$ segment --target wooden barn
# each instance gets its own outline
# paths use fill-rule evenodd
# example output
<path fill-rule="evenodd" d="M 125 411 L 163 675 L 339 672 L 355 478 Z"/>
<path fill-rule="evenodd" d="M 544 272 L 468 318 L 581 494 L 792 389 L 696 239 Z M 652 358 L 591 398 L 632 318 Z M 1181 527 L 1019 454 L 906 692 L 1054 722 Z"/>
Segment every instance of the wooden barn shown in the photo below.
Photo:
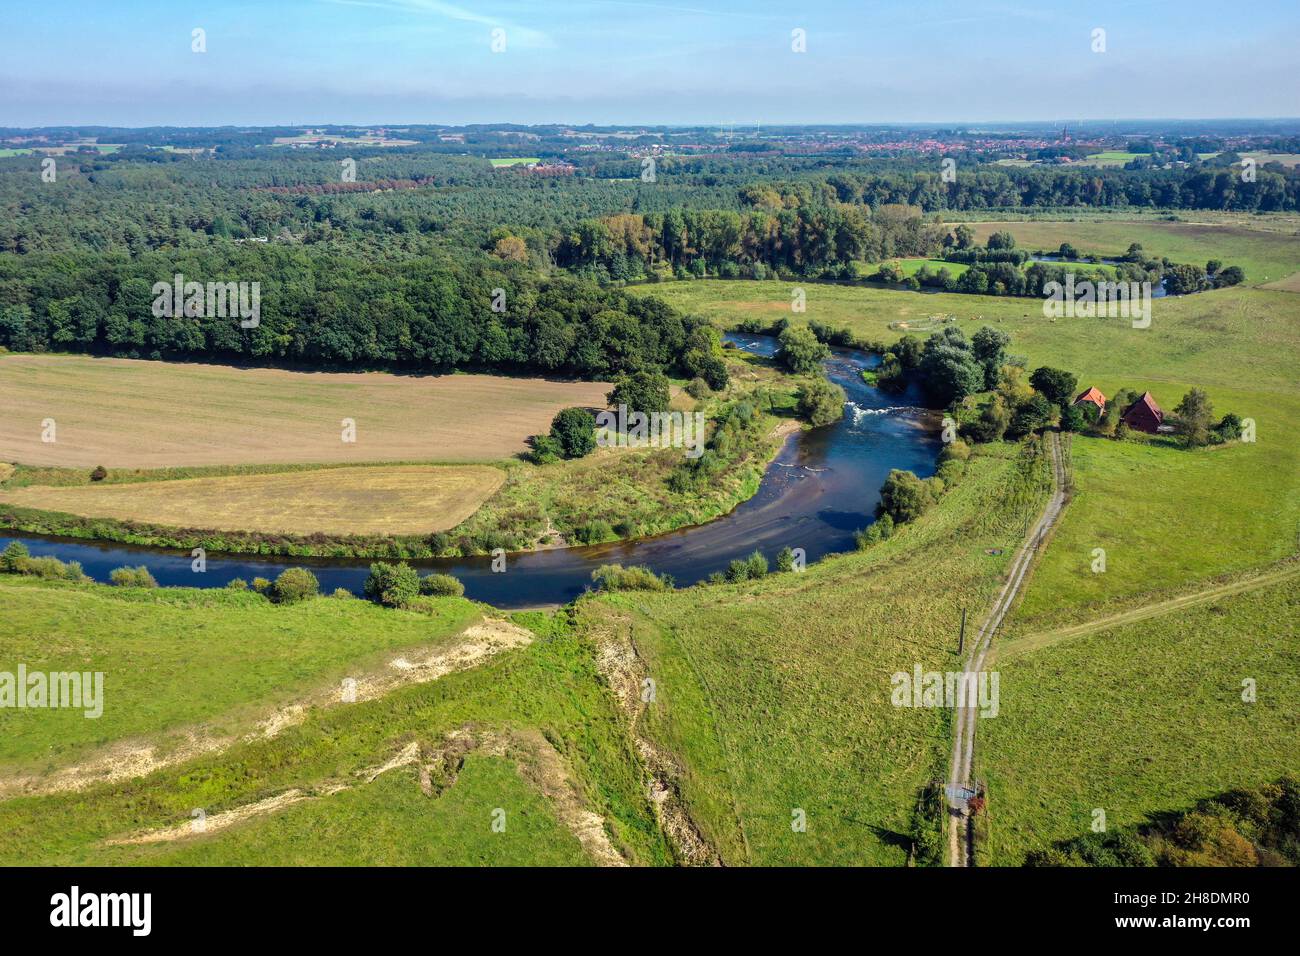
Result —
<path fill-rule="evenodd" d="M 1104 414 L 1106 406 L 1107 400 L 1103 393 L 1095 387 L 1090 387 L 1076 398 L 1072 403 L 1075 407 L 1085 403 L 1093 404 L 1097 408 L 1099 416 Z"/>
<path fill-rule="evenodd" d="M 1121 422 L 1131 429 L 1153 434 L 1158 432 L 1163 421 L 1164 413 L 1155 401 L 1149 390 L 1126 409 L 1121 417 Z"/>

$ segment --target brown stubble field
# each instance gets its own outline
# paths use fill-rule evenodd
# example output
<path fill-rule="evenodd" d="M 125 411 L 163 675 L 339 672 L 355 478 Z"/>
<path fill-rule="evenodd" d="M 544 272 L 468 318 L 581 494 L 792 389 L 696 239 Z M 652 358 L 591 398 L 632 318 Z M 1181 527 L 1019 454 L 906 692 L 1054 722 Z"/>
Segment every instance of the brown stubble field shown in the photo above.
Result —
<path fill-rule="evenodd" d="M 402 376 L 379 372 L 307 372 L 80 356 L 15 354 L 0 356 L 0 461 L 41 466 L 147 468 L 245 464 L 364 463 L 387 461 L 476 462 L 502 460 L 525 450 L 528 436 L 546 431 L 555 413 L 567 406 L 604 407 L 609 384 L 483 375 Z M 343 442 L 343 418 L 356 421 L 356 442 Z M 56 441 L 42 442 L 43 420 L 54 419 Z"/>
<path fill-rule="evenodd" d="M 505 470 L 488 465 L 337 467 L 277 473 L 61 487 L 35 486 L 0 490 L 0 501 L 27 507 L 87 516 L 220 531 L 247 531 L 267 534 L 414 535 L 450 529 L 470 517 L 505 481 Z"/>

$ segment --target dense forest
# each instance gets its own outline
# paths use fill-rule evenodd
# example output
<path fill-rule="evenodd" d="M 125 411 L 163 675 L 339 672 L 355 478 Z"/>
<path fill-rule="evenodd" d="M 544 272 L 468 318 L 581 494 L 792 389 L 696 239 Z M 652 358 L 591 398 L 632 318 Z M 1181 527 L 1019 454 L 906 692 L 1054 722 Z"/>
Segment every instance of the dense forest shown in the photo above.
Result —
<path fill-rule="evenodd" d="M 416 145 L 383 148 L 363 143 L 299 150 L 268 145 L 295 129 L 113 132 L 122 148 L 103 154 L 82 148 L 61 156 L 19 155 L 0 158 L 0 345 L 15 350 L 77 350 L 139 356 L 199 355 L 270 362 L 444 368 L 472 366 L 603 377 L 642 367 L 700 376 L 716 353 L 697 322 L 607 288 L 624 282 L 687 276 L 856 278 L 862 265 L 904 256 L 978 256 L 961 278 L 923 273 L 906 281 L 963 291 L 1034 295 L 1060 270 L 958 248 L 940 217 L 945 210 L 1116 207 L 1293 210 L 1300 208 L 1300 172 L 1266 163 L 1249 183 L 1231 166 L 1200 161 L 1144 169 L 993 165 L 972 156 L 951 183 L 939 174 L 938 156 L 864 156 L 848 149 L 800 153 L 768 143 L 732 144 L 709 154 L 659 154 L 648 177 L 644 160 L 626 151 L 568 152 L 562 175 L 542 175 L 524 166 L 494 168 L 484 155 L 515 151 L 559 154 L 559 134 L 483 128 L 463 130 L 454 144 L 427 128 L 410 133 Z M 151 288 L 179 273 L 193 281 L 260 283 L 262 316 L 256 329 L 218 318 L 169 319 L 153 315 Z M 1158 278 L 1171 264 L 1136 260 L 1123 278 Z"/>
<path fill-rule="evenodd" d="M 0 344 L 19 351 L 63 350 L 151 358 L 192 357 L 294 364 L 441 369 L 483 367 L 605 378 L 641 369 L 669 370 L 687 377 L 718 378 L 720 342 L 712 328 L 651 298 L 633 297 L 561 276 L 548 279 L 509 264 L 460 264 L 432 258 L 395 262 L 368 262 L 302 247 L 288 248 L 267 244 L 127 255 L 115 254 L 0 256 Z M 187 280 L 258 282 L 260 305 L 257 326 L 245 328 L 236 316 L 157 316 L 155 283 L 170 283 L 177 272 Z"/>

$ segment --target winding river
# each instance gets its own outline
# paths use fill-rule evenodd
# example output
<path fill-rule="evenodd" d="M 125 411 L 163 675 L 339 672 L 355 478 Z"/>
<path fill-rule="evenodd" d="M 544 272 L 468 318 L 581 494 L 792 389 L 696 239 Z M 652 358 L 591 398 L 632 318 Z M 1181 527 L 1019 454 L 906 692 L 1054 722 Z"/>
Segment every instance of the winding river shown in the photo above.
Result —
<path fill-rule="evenodd" d="M 439 571 L 455 575 L 464 583 L 467 596 L 506 609 L 568 602 L 590 586 L 592 570 L 603 564 L 643 565 L 672 576 L 680 587 L 694 584 L 758 548 L 772 561 L 782 547 L 803 548 L 808 562 L 854 548 L 853 532 L 871 522 L 880 487 L 891 468 L 908 469 L 923 477 L 933 473 L 939 444 L 937 415 L 919 407 L 919 395 L 912 390 L 897 396 L 864 384 L 860 372 L 879 363 L 876 356 L 836 349 L 826 363 L 827 375 L 846 390 L 844 417 L 834 424 L 791 435 L 765 474 L 757 493 L 730 513 L 709 523 L 649 538 L 509 555 L 505 572 L 492 572 L 489 556 L 411 561 L 424 573 Z M 21 535 L 0 538 L 0 549 L 11 540 L 21 540 L 33 554 L 80 562 L 87 575 L 104 582 L 115 567 L 145 565 L 162 586 L 221 587 L 233 578 L 274 577 L 287 567 L 310 567 L 325 594 L 342 587 L 360 595 L 370 560 L 207 555 L 206 573 L 194 573 L 189 553 L 85 540 Z M 765 336 L 728 333 L 727 340 L 752 353 L 770 357 L 775 353 L 775 340 Z"/>

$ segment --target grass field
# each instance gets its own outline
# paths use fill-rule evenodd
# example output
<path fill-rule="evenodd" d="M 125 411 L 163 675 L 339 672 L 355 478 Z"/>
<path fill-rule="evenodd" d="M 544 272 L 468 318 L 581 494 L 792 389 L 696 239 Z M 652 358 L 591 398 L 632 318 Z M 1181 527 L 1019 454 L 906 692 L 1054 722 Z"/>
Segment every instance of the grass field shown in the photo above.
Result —
<path fill-rule="evenodd" d="M 1256 285 L 1281 278 L 1300 270 L 1300 241 L 1293 226 L 1289 232 L 1272 232 L 1250 226 L 1221 223 L 1182 222 L 1128 222 L 1111 220 L 1088 222 L 970 222 L 978 242 L 983 243 L 994 231 L 1007 230 L 1015 236 L 1018 248 L 1055 250 L 1064 242 L 1070 242 L 1083 253 L 1113 257 L 1122 256 L 1132 242 L 1140 242 L 1148 255 L 1165 256 L 1176 262 L 1203 264 L 1211 259 L 1219 259 L 1226 265 L 1238 265 L 1245 271 L 1247 284 Z"/>
<path fill-rule="evenodd" d="M 317 533 L 395 535 L 418 534 L 450 529 L 469 518 L 505 481 L 506 473 L 498 467 L 484 466 L 443 466 L 341 467 L 279 473 L 68 487 L 31 486 L 0 490 L 0 501 L 51 511 L 203 529 L 305 535 Z"/>
<path fill-rule="evenodd" d="M 868 552 L 828 559 L 798 574 L 774 574 L 758 582 L 663 594 L 635 594 L 585 602 L 580 607 L 584 629 L 598 641 L 631 641 L 656 687 L 656 701 L 645 708 L 640 727 L 683 770 L 679 786 L 693 818 L 727 864 L 903 865 L 912 841 L 914 808 L 922 788 L 944 775 L 950 746 L 948 710 L 892 707 L 891 675 L 899 671 L 957 669 L 957 629 L 963 604 L 977 617 L 988 606 L 1028 516 L 1043 505 L 1047 482 L 1043 460 L 1022 465 L 1015 449 L 993 446 L 971 461 L 969 474 L 932 513 Z M 806 811 L 807 832 L 792 831 L 792 811 Z"/>
<path fill-rule="evenodd" d="M 493 158 L 489 160 L 492 166 L 498 168 L 507 167 L 516 165 L 533 164 L 539 163 L 540 159 L 536 157 L 519 157 L 517 158 Z"/>
<path fill-rule="evenodd" d="M 199 723 L 214 722 L 226 732 L 238 731 L 318 685 L 336 685 L 344 676 L 373 666 L 394 650 L 450 643 L 455 635 L 482 616 L 480 607 L 461 598 L 439 601 L 435 615 L 388 611 L 362 600 L 323 598 L 285 606 L 274 605 L 258 594 L 220 589 L 121 589 L 98 585 L 57 585 L 7 575 L 0 577 L 0 603 L 4 608 L 6 637 L 0 652 L 0 670 L 12 673 L 23 662 L 30 671 L 98 671 L 104 674 L 103 716 L 88 720 L 80 710 L 0 708 L 0 765 L 32 771 L 65 763 L 93 748 L 141 735 L 162 735 Z"/>
<path fill-rule="evenodd" d="M 514 765 L 504 758 L 468 756 L 452 787 L 434 801 L 423 795 L 411 768 L 392 771 L 363 786 L 299 804 L 210 838 L 191 838 L 140 851 L 140 862 L 152 865 L 205 866 L 583 866 L 592 865 L 574 834 L 565 829 L 544 797 L 521 777 Z M 508 808 L 503 832 L 492 831 L 493 811 Z"/>
<path fill-rule="evenodd" d="M 354 704 L 308 709 L 302 720 L 273 737 L 252 738 L 139 779 L 0 802 L 0 864 L 27 863 L 487 863 L 543 864 L 589 862 L 590 851 L 577 846 L 593 827 L 616 853 L 637 864 L 669 863 L 669 850 L 657 827 L 625 726 L 597 675 L 593 647 L 575 634 L 565 618 L 532 613 L 515 616 L 540 639 L 477 666 Z M 208 674 L 218 697 L 226 674 L 251 681 L 268 697 L 283 683 L 267 670 L 285 653 L 281 646 L 376 643 L 387 633 L 395 648 L 417 631 L 416 640 L 437 641 L 450 622 L 326 598 L 288 607 L 252 603 L 251 595 L 112 593 L 103 587 L 34 585 L 42 600 L 23 605 L 28 615 L 53 604 L 82 620 L 103 619 L 105 599 L 141 604 L 138 626 L 109 618 L 98 633 L 126 633 L 139 688 L 169 688 L 162 701 L 138 697 L 132 722 L 152 728 L 163 723 L 161 710 L 214 706 L 188 679 Z M 468 735 L 512 741 L 504 747 L 469 749 L 457 774 L 455 762 L 433 770 L 437 785 L 426 794 L 413 765 L 400 765 L 392 758 L 414 746 L 423 760 L 446 740 Z M 117 842 L 188 824 L 196 807 L 214 821 L 261 806 L 264 810 L 234 827 L 157 843 Z M 159 604 L 190 603 L 188 616 L 154 616 Z M 230 659 L 176 664 L 206 647 Z M 505 811 L 505 831 L 491 830 L 492 812 Z M 455 599 L 446 604 L 453 616 L 472 605 Z M 235 637 L 224 650 L 221 634 Z M 74 756 L 67 748 L 51 760 Z M 112 675 L 105 694 L 113 702 Z M 198 602 L 211 601 L 200 616 Z"/>
<path fill-rule="evenodd" d="M 124 468 L 253 463 L 423 461 L 466 462 L 498 460 L 526 450 L 525 438 L 547 430 L 556 411 L 571 405 L 603 407 L 609 384 L 479 375 L 403 376 L 381 373 L 306 372 L 74 356 L 0 355 L 0 392 L 5 395 L 6 413 L 0 420 L 0 460 L 36 465 Z M 55 442 L 41 441 L 46 418 L 56 421 Z M 343 419 L 355 421 L 355 442 L 343 441 Z"/>
<path fill-rule="evenodd" d="M 1294 703 L 1300 698 L 1300 661 L 1293 636 L 1300 630 L 1300 579 L 1011 657 L 991 665 L 1001 673 L 1001 712 L 996 719 L 981 721 L 976 773 L 987 778 L 989 793 L 989 864 L 1017 865 L 1027 851 L 1089 833 L 1094 809 L 1104 809 L 1108 828 L 1145 822 L 1151 814 L 1189 809 L 1196 801 L 1236 787 L 1253 786 L 1300 769 L 1300 716 Z M 1258 700 L 1244 703 L 1242 681 L 1255 679 Z"/>
<path fill-rule="evenodd" d="M 1214 449 L 1192 450 L 1082 437 L 1074 439 L 1072 452 L 1076 493 L 1058 527 L 1052 546 L 1045 554 L 1007 631 L 1011 635 L 1087 619 L 1121 606 L 1160 600 L 1196 581 L 1277 561 L 1297 551 L 1300 528 L 1300 487 L 1296 446 L 1279 435 L 1269 442 L 1241 443 Z M 1106 572 L 1092 572 L 1095 548 L 1105 550 Z M 1226 489 L 1247 486 L 1250 491 L 1231 495 Z"/>
<path fill-rule="evenodd" d="M 942 259 L 912 258 L 889 260 L 890 263 L 897 266 L 906 277 L 916 274 L 923 266 L 928 266 L 932 273 L 937 273 L 939 269 L 946 269 L 955 278 L 964 273 L 970 267 L 962 263 L 948 262 Z M 868 264 L 863 267 L 863 274 L 869 274 L 875 271 L 875 265 Z"/>
<path fill-rule="evenodd" d="M 1140 154 L 1125 151 L 1111 150 L 1089 155 L 1079 163 L 1098 166 L 1121 166 L 1137 158 Z"/>

